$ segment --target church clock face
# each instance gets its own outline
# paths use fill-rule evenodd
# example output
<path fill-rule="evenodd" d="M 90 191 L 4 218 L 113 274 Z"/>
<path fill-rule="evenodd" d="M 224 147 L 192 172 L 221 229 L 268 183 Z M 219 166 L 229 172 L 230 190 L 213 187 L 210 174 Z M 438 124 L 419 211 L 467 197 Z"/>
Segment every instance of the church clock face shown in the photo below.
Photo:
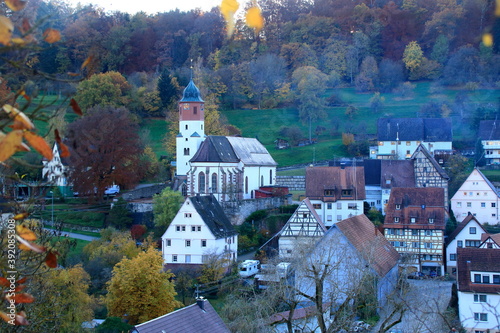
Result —
<path fill-rule="evenodd" d="M 185 103 L 184 105 L 183 103 L 183 110 L 189 110 L 190 106 L 190 104 L 189 103 Z"/>

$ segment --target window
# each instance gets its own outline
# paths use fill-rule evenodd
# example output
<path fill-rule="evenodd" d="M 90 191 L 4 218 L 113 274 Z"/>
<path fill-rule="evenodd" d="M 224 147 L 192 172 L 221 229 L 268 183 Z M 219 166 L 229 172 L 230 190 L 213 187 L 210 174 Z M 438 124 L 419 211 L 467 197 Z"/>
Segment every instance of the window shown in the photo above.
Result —
<path fill-rule="evenodd" d="M 419 234 L 419 230 L 412 229 L 412 236 L 418 236 Z"/>
<path fill-rule="evenodd" d="M 197 106 L 194 106 L 193 109 L 193 113 L 196 114 L 197 114 Z"/>
<path fill-rule="evenodd" d="M 324 190 L 324 196 L 334 196 L 334 190 Z"/>
<path fill-rule="evenodd" d="M 197 226 L 197 231 L 200 232 L 201 232 L 201 226 Z"/>
<path fill-rule="evenodd" d="M 348 196 L 352 196 L 353 190 L 351 189 L 346 189 L 344 190 L 343 191 L 342 189 L 341 194 L 343 197 Z"/>
<path fill-rule="evenodd" d="M 198 183 L 199 181 L 198 187 L 199 193 L 205 193 L 205 174 L 202 172 L 200 172 L 198 178 Z"/>
<path fill-rule="evenodd" d="M 207 245 L 207 240 L 201 240 L 201 247 L 206 247 Z"/>
<path fill-rule="evenodd" d="M 488 321 L 487 317 L 487 313 L 474 313 L 474 320 L 477 321 L 484 321 L 482 322 Z"/>
<path fill-rule="evenodd" d="M 196 226 L 192 226 L 191 228 L 193 233 L 194 232 L 196 231 Z"/>
<path fill-rule="evenodd" d="M 304 218 L 308 218 L 309 214 L 308 216 L 308 213 L 303 213 L 302 216 Z"/>
<path fill-rule="evenodd" d="M 469 229 L 469 233 L 472 234 L 476 234 L 476 227 L 470 227 Z"/>
<path fill-rule="evenodd" d="M 450 261 L 456 261 L 456 253 L 452 253 L 454 254 L 450 254 Z"/>
<path fill-rule="evenodd" d="M 411 217 L 410 220 L 411 223 L 415 223 L 416 222 L 416 218 L 415 217 Z"/>
<path fill-rule="evenodd" d="M 192 214 L 190 213 L 184 213 L 185 218 L 191 218 L 192 216 Z"/>
<path fill-rule="evenodd" d="M 420 247 L 420 243 L 418 242 L 413 242 L 412 245 L 413 248 L 419 248 Z"/>
<path fill-rule="evenodd" d="M 500 284 L 500 275 L 493 275 L 493 284 Z"/>
<path fill-rule="evenodd" d="M 246 175 L 245 180 L 245 193 L 248 194 L 248 178 Z"/>
<path fill-rule="evenodd" d="M 480 243 L 480 241 L 478 240 L 466 240 L 465 243 L 465 247 L 479 247 Z"/>
<path fill-rule="evenodd" d="M 264 186 L 264 177 L 262 174 L 261 178 L 261 182 L 260 186 Z"/>
<path fill-rule="evenodd" d="M 167 239 L 166 242 L 166 246 L 169 247 L 171 246 L 171 239 Z"/>
<path fill-rule="evenodd" d="M 429 218 L 428 221 L 430 224 L 434 223 L 434 218 Z"/>
<path fill-rule="evenodd" d="M 428 236 L 432 236 L 432 230 L 425 230 L 425 235 Z"/>
<path fill-rule="evenodd" d="M 355 210 L 357 209 L 357 204 L 353 203 L 348 203 L 348 209 Z"/>
<path fill-rule="evenodd" d="M 270 172 L 269 179 L 269 184 L 272 185 L 273 184 L 272 180 L 273 180 L 272 170 L 268 171 Z"/>
<path fill-rule="evenodd" d="M 191 245 L 191 240 L 186 240 L 185 242 L 185 246 L 188 247 L 192 246 Z"/>
<path fill-rule="evenodd" d="M 184 148 L 184 155 L 190 155 L 190 149 L 188 148 Z"/>
<path fill-rule="evenodd" d="M 332 222 L 332 215 L 327 215 L 327 222 Z"/>
<path fill-rule="evenodd" d="M 481 274 L 474 274 L 474 283 L 481 283 Z"/>
<path fill-rule="evenodd" d="M 332 207 L 332 203 L 327 203 L 327 209 L 330 209 L 331 211 Z"/>
<path fill-rule="evenodd" d="M 433 247 L 433 243 L 430 243 L 426 242 L 425 244 L 425 248 L 428 249 L 432 249 Z"/>
<path fill-rule="evenodd" d="M 395 207 L 396 210 L 400 210 L 401 209 L 401 205 L 400 204 L 396 204 Z"/>
<path fill-rule="evenodd" d="M 342 215 L 337 215 L 337 221 L 341 221 L 342 219 Z"/>
<path fill-rule="evenodd" d="M 490 282 L 490 276 L 488 275 L 484 275 L 482 276 L 483 280 L 482 282 L 485 284 L 489 284 Z"/>
<path fill-rule="evenodd" d="M 186 231 L 186 226 L 181 226 L 181 230 L 184 231 Z"/>
<path fill-rule="evenodd" d="M 321 209 L 321 204 L 313 204 L 313 208 L 316 209 Z"/>
<path fill-rule="evenodd" d="M 463 241 L 457 241 L 457 247 L 461 247 L 459 248 L 463 247 Z"/>
<path fill-rule="evenodd" d="M 496 203 L 491 203 L 491 207 L 494 208 L 496 207 Z"/>
<path fill-rule="evenodd" d="M 176 255 L 172 255 L 172 262 L 177 262 L 178 260 L 178 256 Z"/>
<path fill-rule="evenodd" d="M 482 302 L 486 303 L 487 301 L 487 295 L 475 294 L 474 295 L 474 301 L 475 303 Z"/>
<path fill-rule="evenodd" d="M 185 129 L 188 130 L 188 125 L 185 125 Z"/>
<path fill-rule="evenodd" d="M 217 193 L 217 174 L 215 173 L 213 173 L 211 179 L 211 193 Z"/>
<path fill-rule="evenodd" d="M 342 209 L 342 203 L 338 202 L 337 205 L 337 209 Z"/>
<path fill-rule="evenodd" d="M 176 231 L 181 231 L 181 226 L 176 226 Z"/>
<path fill-rule="evenodd" d="M 394 220 L 395 223 L 399 223 L 400 222 L 400 218 L 399 217 L 395 217 Z"/>
<path fill-rule="evenodd" d="M 190 263 L 191 261 L 191 255 L 185 255 L 185 263 Z"/>
<path fill-rule="evenodd" d="M 460 202 L 458 202 L 456 203 L 457 207 L 462 207 L 462 203 Z"/>
<path fill-rule="evenodd" d="M 471 202 L 467 202 L 467 207 L 471 207 Z"/>
<path fill-rule="evenodd" d="M 481 208 L 485 208 L 486 207 L 486 203 L 485 202 L 481 202 Z"/>

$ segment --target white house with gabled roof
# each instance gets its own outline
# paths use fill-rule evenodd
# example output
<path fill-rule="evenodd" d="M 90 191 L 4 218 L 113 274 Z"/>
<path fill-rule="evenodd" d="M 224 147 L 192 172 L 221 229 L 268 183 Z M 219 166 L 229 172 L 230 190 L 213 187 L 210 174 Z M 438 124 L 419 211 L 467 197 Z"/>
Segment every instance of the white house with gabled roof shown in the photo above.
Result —
<path fill-rule="evenodd" d="M 484 175 L 478 168 L 474 168 L 474 169 L 455 194 L 451 199 L 451 208 L 457 220 L 462 220 L 470 213 L 483 223 L 496 224 L 499 222 L 499 210 L 500 198 L 494 186 Z"/>
<path fill-rule="evenodd" d="M 238 240 L 237 233 L 222 209 L 216 198 L 212 195 L 205 196 L 197 195 L 198 196 L 188 197 L 183 204 L 162 237 L 162 253 L 165 264 L 202 264 L 209 258 L 206 256 L 217 255 L 232 261 L 237 261 L 237 256 Z"/>

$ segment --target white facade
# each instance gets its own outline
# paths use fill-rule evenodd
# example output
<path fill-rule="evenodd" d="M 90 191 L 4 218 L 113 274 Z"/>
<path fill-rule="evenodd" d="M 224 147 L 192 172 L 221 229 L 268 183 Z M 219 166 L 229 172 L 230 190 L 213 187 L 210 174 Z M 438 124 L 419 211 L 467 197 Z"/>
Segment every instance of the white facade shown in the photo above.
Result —
<path fill-rule="evenodd" d="M 53 149 L 53 156 L 52 160 L 48 161 L 42 161 L 43 165 L 42 173 L 42 177 L 47 179 L 47 181 L 55 186 L 68 186 L 67 172 L 66 168 L 62 163 L 57 145 L 58 144 L 54 144 Z"/>
<path fill-rule="evenodd" d="M 488 293 L 476 293 L 462 292 L 458 291 L 459 303 L 459 313 L 462 324 L 466 331 L 474 333 L 479 332 L 486 332 L 495 333 L 500 332 L 499 319 L 500 321 L 500 295 Z"/>
<path fill-rule="evenodd" d="M 446 262 L 447 272 L 450 274 L 456 274 L 457 254 L 457 248 L 468 247 L 477 247 L 481 244 L 481 240 L 482 234 L 487 233 L 481 225 L 476 219 L 472 218 L 468 222 L 463 221 L 467 223 L 463 226 L 459 226 L 460 230 L 451 241 L 447 244 L 446 251 Z"/>
<path fill-rule="evenodd" d="M 364 200 L 339 200 L 335 202 L 324 202 L 320 200 L 310 200 L 313 207 L 326 226 L 329 227 L 336 223 L 351 217 L 363 214 Z"/>
<path fill-rule="evenodd" d="M 451 208 L 457 220 L 461 220 L 465 218 L 470 211 L 477 219 L 483 223 L 496 224 L 499 222 L 499 197 L 494 187 L 484 175 L 476 167 L 451 199 Z"/>
<path fill-rule="evenodd" d="M 237 253 L 238 241 L 236 233 L 229 237 L 217 238 L 206 224 L 192 203 L 190 198 L 187 198 L 170 225 L 162 236 L 162 251 L 165 264 L 203 264 L 206 258 L 205 256 L 214 254 L 225 255 L 227 259 L 233 260 L 237 260 Z"/>
<path fill-rule="evenodd" d="M 189 161 L 195 154 L 205 138 L 204 129 L 204 121 L 188 120 L 181 120 L 179 123 L 179 129 L 180 131 L 176 138 L 177 174 L 180 175 L 186 175 L 190 168 Z"/>
<path fill-rule="evenodd" d="M 413 154 L 419 145 L 422 144 L 432 155 L 437 150 L 452 150 L 452 142 L 450 141 L 435 142 L 415 141 L 378 141 L 378 147 L 377 158 L 382 159 L 396 158 L 397 159 L 409 159 Z"/>
<path fill-rule="evenodd" d="M 481 142 L 484 150 L 484 157 L 486 160 L 488 165 L 489 164 L 500 164 L 500 141 L 488 140 L 482 140 Z"/>
<path fill-rule="evenodd" d="M 379 211 L 383 211 L 382 196 L 383 191 L 381 187 L 382 186 L 367 185 L 365 186 L 366 200 L 365 200 L 370 206 L 370 207 L 375 209 Z M 387 201 L 389 197 L 390 196 L 387 196 Z"/>

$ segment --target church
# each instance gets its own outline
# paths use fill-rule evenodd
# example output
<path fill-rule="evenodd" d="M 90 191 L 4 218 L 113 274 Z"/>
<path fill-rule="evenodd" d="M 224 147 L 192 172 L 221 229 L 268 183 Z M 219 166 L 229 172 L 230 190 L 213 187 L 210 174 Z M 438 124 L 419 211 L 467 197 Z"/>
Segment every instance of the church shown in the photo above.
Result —
<path fill-rule="evenodd" d="M 179 103 L 179 132 L 176 138 L 176 176 L 182 183 L 180 187 L 184 196 L 212 194 L 220 201 L 229 201 L 255 198 L 255 193 L 260 187 L 276 185 L 276 168 L 277 164 L 264 146 L 256 138 L 250 138 L 223 136 L 206 136 L 204 129 L 204 103 L 199 90 L 192 80 L 184 90 L 182 98 Z"/>

